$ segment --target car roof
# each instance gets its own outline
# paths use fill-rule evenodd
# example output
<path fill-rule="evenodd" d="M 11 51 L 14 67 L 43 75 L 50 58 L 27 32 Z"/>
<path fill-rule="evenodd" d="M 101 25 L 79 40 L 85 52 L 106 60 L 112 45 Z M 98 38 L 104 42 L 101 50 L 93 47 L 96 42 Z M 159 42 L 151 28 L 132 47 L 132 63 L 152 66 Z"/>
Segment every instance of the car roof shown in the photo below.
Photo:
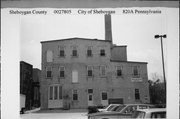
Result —
<path fill-rule="evenodd" d="M 162 111 L 162 112 L 166 111 L 166 108 L 150 108 L 148 109 L 139 109 L 136 111 L 147 112 L 145 113 L 152 112 L 158 112 Z"/>

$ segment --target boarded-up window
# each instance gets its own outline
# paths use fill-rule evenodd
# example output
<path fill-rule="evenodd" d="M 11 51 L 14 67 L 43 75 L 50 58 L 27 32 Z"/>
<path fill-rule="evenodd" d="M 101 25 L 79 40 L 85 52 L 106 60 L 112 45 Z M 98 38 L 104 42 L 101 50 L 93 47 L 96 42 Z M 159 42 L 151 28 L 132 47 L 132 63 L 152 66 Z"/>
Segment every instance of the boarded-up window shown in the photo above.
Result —
<path fill-rule="evenodd" d="M 139 75 L 138 66 L 134 66 L 133 69 L 133 74 L 134 76 L 138 76 Z"/>
<path fill-rule="evenodd" d="M 101 76 L 105 76 L 106 72 L 106 67 L 104 66 L 100 66 L 100 74 Z"/>
<path fill-rule="evenodd" d="M 73 83 L 77 83 L 78 81 L 78 71 L 74 70 L 72 72 L 72 81 Z"/>
<path fill-rule="evenodd" d="M 53 52 L 49 50 L 47 52 L 47 62 L 52 62 L 53 60 Z"/>

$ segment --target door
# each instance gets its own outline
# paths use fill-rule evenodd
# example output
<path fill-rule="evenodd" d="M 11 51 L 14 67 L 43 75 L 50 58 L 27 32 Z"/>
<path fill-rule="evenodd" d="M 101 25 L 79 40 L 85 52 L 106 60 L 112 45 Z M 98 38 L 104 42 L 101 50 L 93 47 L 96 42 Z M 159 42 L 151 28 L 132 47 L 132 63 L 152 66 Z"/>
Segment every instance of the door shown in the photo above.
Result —
<path fill-rule="evenodd" d="M 88 106 L 93 106 L 93 94 L 88 94 Z"/>
<path fill-rule="evenodd" d="M 101 95 L 101 103 L 103 106 L 107 106 L 108 104 L 108 97 L 107 92 L 102 92 Z"/>
<path fill-rule="evenodd" d="M 62 108 L 63 107 L 62 92 L 62 86 L 58 85 L 51 85 L 50 87 L 49 85 L 48 96 L 48 108 Z"/>

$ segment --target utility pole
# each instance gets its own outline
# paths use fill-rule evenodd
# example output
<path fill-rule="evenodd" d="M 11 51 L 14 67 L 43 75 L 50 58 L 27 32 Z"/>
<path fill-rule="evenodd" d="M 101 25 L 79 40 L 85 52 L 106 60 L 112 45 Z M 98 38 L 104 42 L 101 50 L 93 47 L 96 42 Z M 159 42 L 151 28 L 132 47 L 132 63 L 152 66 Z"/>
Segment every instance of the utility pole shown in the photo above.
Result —
<path fill-rule="evenodd" d="M 165 93 L 166 95 L 166 82 L 165 71 L 164 60 L 163 47 L 163 40 L 162 42 L 163 38 L 166 38 L 167 37 L 165 33 L 164 35 L 155 35 L 155 39 L 160 38 L 161 42 L 161 46 L 162 58 L 163 72 L 164 81 Z"/>

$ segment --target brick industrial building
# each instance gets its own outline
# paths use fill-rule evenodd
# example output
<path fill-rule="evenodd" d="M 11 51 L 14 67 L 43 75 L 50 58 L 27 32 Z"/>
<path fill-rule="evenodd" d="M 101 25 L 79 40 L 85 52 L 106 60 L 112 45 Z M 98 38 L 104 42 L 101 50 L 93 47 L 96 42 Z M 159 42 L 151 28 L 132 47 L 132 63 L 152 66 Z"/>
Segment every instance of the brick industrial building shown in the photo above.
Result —
<path fill-rule="evenodd" d="M 110 103 L 149 103 L 149 96 L 147 66 L 147 62 L 139 62 L 127 61 L 127 57 L 126 46 L 117 46 L 113 43 L 112 39 L 111 22 L 111 15 L 105 15 L 105 40 L 93 39 L 78 38 L 60 39 L 62 40 L 43 41 L 41 42 L 42 46 L 42 75 L 40 84 L 41 86 L 41 109 L 56 108 L 63 108 L 67 107 L 74 108 L 86 108 L 93 105 L 107 105 Z"/>
<path fill-rule="evenodd" d="M 25 109 L 28 110 L 32 109 L 34 107 L 40 107 L 40 86 L 39 82 L 40 80 L 41 70 L 37 69 L 38 68 L 33 68 L 33 65 L 23 61 L 20 61 L 20 94 L 22 94 L 26 97 L 25 100 Z"/>

